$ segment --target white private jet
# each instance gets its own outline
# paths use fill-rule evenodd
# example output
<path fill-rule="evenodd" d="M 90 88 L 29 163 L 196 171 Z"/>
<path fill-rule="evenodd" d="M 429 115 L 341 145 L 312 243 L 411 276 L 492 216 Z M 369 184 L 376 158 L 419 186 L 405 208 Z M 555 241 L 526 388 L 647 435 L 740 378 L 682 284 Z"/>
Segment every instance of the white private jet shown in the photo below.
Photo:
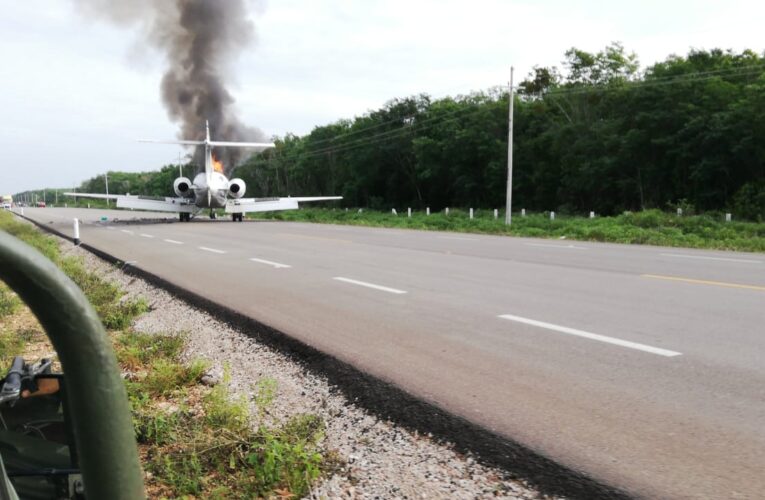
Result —
<path fill-rule="evenodd" d="M 177 197 L 160 198 L 136 195 L 112 195 L 93 193 L 81 193 L 69 192 L 64 195 L 75 197 L 116 200 L 118 208 L 126 208 L 179 213 L 181 222 L 190 221 L 191 217 L 204 209 L 210 209 L 210 217 L 214 218 L 213 208 L 225 208 L 225 212 L 231 214 L 234 221 L 243 221 L 243 213 L 298 209 L 299 202 L 308 202 L 332 200 L 341 200 L 342 196 L 316 197 L 257 198 L 243 198 L 246 188 L 244 181 L 237 178 L 229 180 L 222 172 L 222 164 L 213 158 L 212 147 L 243 147 L 261 151 L 276 146 L 272 143 L 255 143 L 214 141 L 210 139 L 209 123 L 206 123 L 206 139 L 202 141 L 187 140 L 171 141 L 140 141 L 158 143 L 205 147 L 205 171 L 196 175 L 193 182 L 185 177 L 178 177 L 172 185 Z"/>

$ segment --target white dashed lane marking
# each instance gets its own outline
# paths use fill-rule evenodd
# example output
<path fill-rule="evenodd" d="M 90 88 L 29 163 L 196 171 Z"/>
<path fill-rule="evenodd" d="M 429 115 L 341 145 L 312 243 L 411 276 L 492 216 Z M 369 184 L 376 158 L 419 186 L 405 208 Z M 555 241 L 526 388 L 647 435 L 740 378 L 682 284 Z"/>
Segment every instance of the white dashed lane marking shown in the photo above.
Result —
<path fill-rule="evenodd" d="M 279 263 L 263 259 L 254 258 L 250 258 L 249 260 L 254 262 L 263 264 L 271 266 L 277 269 L 282 268 L 291 268 L 291 266 L 289 265 Z"/>
<path fill-rule="evenodd" d="M 571 328 L 513 315 L 506 314 L 499 316 L 500 318 L 566 334 L 606 343 L 668 357 L 681 356 L 680 352 L 673 351 L 611 337 L 588 332 Z"/>
<path fill-rule="evenodd" d="M 395 294 L 405 294 L 408 292 L 384 286 L 342 277 L 335 277 L 332 279 L 339 281 L 360 286 Z"/>
<path fill-rule="evenodd" d="M 223 254 L 228 253 L 225 251 L 207 247 L 200 246 L 198 249 L 209 252 L 219 254 Z"/>

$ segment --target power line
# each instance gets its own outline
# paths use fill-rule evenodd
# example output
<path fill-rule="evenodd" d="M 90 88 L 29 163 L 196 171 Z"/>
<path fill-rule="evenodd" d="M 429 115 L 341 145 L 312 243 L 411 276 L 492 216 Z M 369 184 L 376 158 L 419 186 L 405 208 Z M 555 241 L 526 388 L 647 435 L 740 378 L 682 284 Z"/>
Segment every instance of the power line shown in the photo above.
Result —
<path fill-rule="evenodd" d="M 344 138 L 362 133 L 383 127 L 387 125 L 399 124 L 407 118 L 412 118 L 413 114 L 407 116 L 382 122 L 366 127 L 354 130 L 351 130 L 338 136 L 324 139 L 320 139 L 312 141 L 312 145 L 316 145 L 343 139 Z M 494 85 L 475 92 L 471 92 L 468 96 L 473 95 L 481 95 L 490 93 L 502 87 L 501 85 Z M 456 110 L 455 113 L 458 113 L 464 110 Z M 311 136 L 310 133 L 303 137 Z M 448 99 L 446 98 L 441 98 L 440 100 Z"/>
<path fill-rule="evenodd" d="M 368 145 L 377 145 L 415 131 L 419 132 L 430 129 L 437 125 L 453 122 L 460 118 L 466 118 L 486 110 L 481 103 L 472 103 L 469 107 L 462 108 L 425 119 L 416 121 L 411 125 L 387 131 L 367 137 L 363 137 L 350 142 L 329 147 L 284 155 L 277 151 L 278 159 L 291 160 L 303 159 L 328 153 L 340 153 Z M 582 94 L 634 90 L 655 86 L 706 81 L 724 76 L 729 77 L 739 77 L 756 75 L 765 70 L 765 65 L 751 65 L 704 72 L 700 72 L 640 82 L 627 82 L 622 86 L 595 87 L 572 89 L 558 89 L 544 93 L 542 97 L 549 96 Z M 385 125 L 402 123 L 402 119 L 396 119 L 355 131 L 351 134 L 346 134 L 318 141 L 311 141 L 311 146 L 332 141 L 340 141 L 347 136 L 379 128 Z M 498 85 L 480 91 L 485 93 L 495 91 L 503 87 Z M 437 120 L 442 120 L 437 124 L 431 124 Z"/>

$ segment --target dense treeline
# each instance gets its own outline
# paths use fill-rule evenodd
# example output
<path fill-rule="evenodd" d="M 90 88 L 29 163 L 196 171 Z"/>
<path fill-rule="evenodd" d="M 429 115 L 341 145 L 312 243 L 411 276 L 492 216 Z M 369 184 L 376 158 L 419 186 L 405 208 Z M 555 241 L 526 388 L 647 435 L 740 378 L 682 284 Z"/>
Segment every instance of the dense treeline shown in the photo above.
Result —
<path fill-rule="evenodd" d="M 515 104 L 514 167 L 514 206 L 528 209 L 579 212 L 594 210 L 603 214 L 681 204 L 703 211 L 730 209 L 745 217 L 765 216 L 765 59 L 754 52 L 694 51 L 684 57 L 673 56 L 640 72 L 635 55 L 626 53 L 622 46 L 614 43 L 596 55 L 572 48 L 566 54 L 563 73 L 556 68 L 538 68 L 520 85 Z M 342 194 L 348 206 L 392 207 L 452 206 L 503 207 L 506 181 L 508 100 L 506 91 L 496 90 L 457 97 L 434 100 L 425 95 L 393 100 L 378 110 L 356 118 L 318 127 L 305 137 L 288 136 L 278 141 L 278 148 L 253 158 L 236 173 L 248 182 L 250 194 Z"/>
<path fill-rule="evenodd" d="M 514 207 L 580 213 L 593 210 L 601 214 L 678 205 L 703 211 L 727 210 L 746 218 L 765 218 L 765 58 L 753 52 L 693 51 L 684 57 L 674 56 L 641 71 L 635 56 L 614 43 L 596 54 L 573 49 L 566 52 L 563 68 L 537 67 L 518 87 L 514 117 Z M 427 94 L 392 100 L 383 107 L 359 117 L 318 127 L 304 137 L 290 135 L 276 140 L 278 147 L 252 158 L 233 173 L 247 182 L 249 196 L 341 194 L 344 205 L 377 208 L 468 206 L 490 208 L 504 206 L 507 162 L 508 98 L 506 90 L 496 89 L 463 96 L 433 100 Z M 170 195 L 178 167 L 168 166 L 153 175 L 110 173 L 110 191 Z M 103 178 L 94 178 L 80 186 L 85 191 L 103 192 Z"/>

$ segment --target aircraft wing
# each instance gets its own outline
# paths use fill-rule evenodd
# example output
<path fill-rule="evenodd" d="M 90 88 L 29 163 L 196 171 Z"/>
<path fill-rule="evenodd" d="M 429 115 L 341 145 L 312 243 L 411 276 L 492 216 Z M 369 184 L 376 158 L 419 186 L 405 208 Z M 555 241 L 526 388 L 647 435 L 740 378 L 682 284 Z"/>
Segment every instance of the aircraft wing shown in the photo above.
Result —
<path fill-rule="evenodd" d="M 259 212 L 289 210 L 299 209 L 299 202 L 311 202 L 318 201 L 339 200 L 343 198 L 340 196 L 332 196 L 330 197 L 297 197 L 275 198 L 248 198 L 228 200 L 225 211 L 229 213 Z"/>
<path fill-rule="evenodd" d="M 84 198 L 116 200 L 118 208 L 125 208 L 155 211 L 196 213 L 196 207 L 191 199 L 187 198 L 173 197 L 153 197 L 133 195 L 110 195 L 94 193 L 80 193 L 68 192 L 63 194 L 68 196 Z"/>

